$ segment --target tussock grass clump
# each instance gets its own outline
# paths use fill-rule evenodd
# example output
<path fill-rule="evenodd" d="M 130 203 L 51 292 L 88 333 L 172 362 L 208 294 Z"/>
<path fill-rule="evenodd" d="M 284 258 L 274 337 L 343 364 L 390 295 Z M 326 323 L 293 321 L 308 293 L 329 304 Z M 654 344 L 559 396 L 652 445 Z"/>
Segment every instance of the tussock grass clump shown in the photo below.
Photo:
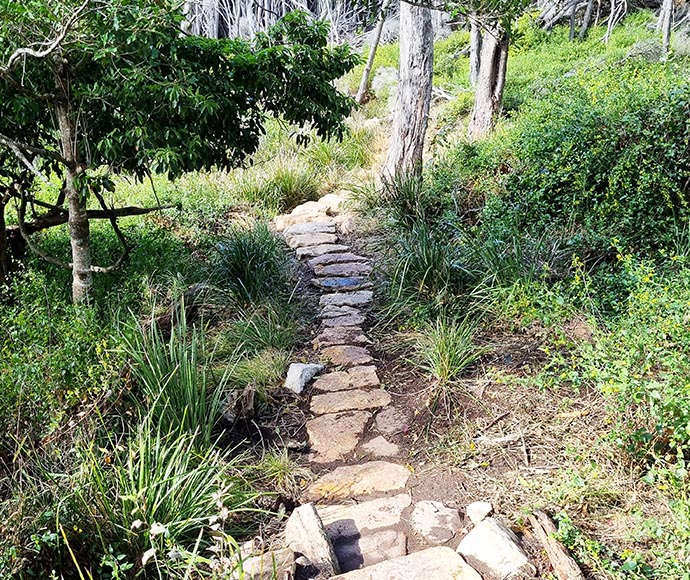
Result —
<path fill-rule="evenodd" d="M 239 314 L 238 318 L 221 331 L 220 348 L 227 350 L 231 345 L 234 350 L 238 348 L 248 355 L 253 355 L 267 349 L 274 349 L 288 351 L 292 349 L 298 341 L 299 326 L 294 309 L 290 304 L 270 303 Z"/>
<path fill-rule="evenodd" d="M 266 223 L 256 223 L 252 225 L 240 224 L 233 226 L 228 237 L 217 245 L 217 253 L 213 268 L 212 275 L 218 285 L 223 285 L 242 303 L 254 302 L 270 296 L 280 295 L 286 287 L 289 274 L 289 265 L 284 242 L 270 231 Z"/>

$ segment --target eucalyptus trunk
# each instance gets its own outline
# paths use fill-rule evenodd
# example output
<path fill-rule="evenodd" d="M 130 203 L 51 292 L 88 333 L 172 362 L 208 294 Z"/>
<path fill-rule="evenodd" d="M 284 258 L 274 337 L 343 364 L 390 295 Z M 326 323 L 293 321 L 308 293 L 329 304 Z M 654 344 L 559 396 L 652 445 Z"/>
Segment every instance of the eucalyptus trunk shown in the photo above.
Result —
<path fill-rule="evenodd" d="M 476 15 L 472 14 L 470 18 L 470 44 L 469 67 L 469 75 L 470 85 L 472 88 L 476 87 L 480 66 L 482 39 L 482 31 Z"/>
<path fill-rule="evenodd" d="M 421 175 L 425 135 L 427 128 L 432 89 L 433 59 L 433 32 L 431 12 L 428 8 L 401 2 L 400 9 L 400 55 L 399 82 L 395 106 L 392 130 L 387 157 L 383 169 L 383 175 L 390 178 L 402 173 L 414 172 Z"/>
<path fill-rule="evenodd" d="M 9 269 L 9 258 L 7 234 L 5 215 L 6 202 L 4 198 L 0 196 L 0 287 L 4 286 L 8 281 Z"/>
<path fill-rule="evenodd" d="M 673 0 L 663 0 L 661 15 L 662 44 L 664 59 L 667 58 L 670 51 L 671 34 L 673 21 L 673 11 L 674 5 Z"/>
<path fill-rule="evenodd" d="M 469 138 L 475 140 L 483 137 L 489 133 L 494 125 L 496 117 L 500 114 L 505 83 L 509 41 L 506 31 L 498 24 L 485 28 L 482 40 L 480 66 L 475 93 L 474 104 L 468 131 Z"/>

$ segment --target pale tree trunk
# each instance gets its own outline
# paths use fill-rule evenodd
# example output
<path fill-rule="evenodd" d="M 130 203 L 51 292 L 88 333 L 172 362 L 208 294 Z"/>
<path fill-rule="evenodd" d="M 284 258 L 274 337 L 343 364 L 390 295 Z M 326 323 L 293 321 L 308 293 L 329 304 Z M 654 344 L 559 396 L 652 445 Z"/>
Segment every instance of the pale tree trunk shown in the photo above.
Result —
<path fill-rule="evenodd" d="M 74 303 L 83 303 L 88 302 L 93 284 L 91 257 L 89 221 L 87 215 L 86 196 L 75 187 L 75 179 L 79 166 L 76 145 L 75 129 L 70 118 L 69 99 L 67 98 L 64 103 L 57 106 L 57 116 L 61 137 L 62 154 L 68 165 L 65 169 L 65 188 L 68 204 L 68 223 L 71 247 L 73 281 L 72 286 L 72 298 Z"/>
<path fill-rule="evenodd" d="M 674 7 L 673 0 L 664 0 L 663 3 L 660 18 L 662 37 L 663 56 L 664 60 L 667 58 L 670 50 L 670 44 L 673 19 L 673 9 Z"/>
<path fill-rule="evenodd" d="M 469 69 L 470 85 L 472 88 L 476 87 L 480 66 L 480 60 L 482 41 L 482 30 L 476 15 L 472 14 L 470 18 L 470 46 Z"/>
<path fill-rule="evenodd" d="M 585 36 L 588 28 L 590 24 L 594 5 L 594 0 L 588 0 L 579 34 L 579 38 L 582 40 Z"/>
<path fill-rule="evenodd" d="M 362 104 L 369 87 L 369 81 L 376 53 L 380 40 L 387 13 L 390 6 L 391 0 L 384 0 L 379 14 L 374 36 L 370 49 L 367 62 L 364 69 L 360 85 L 355 99 L 358 104 Z"/>
<path fill-rule="evenodd" d="M 395 106 L 392 130 L 387 157 L 383 169 L 383 176 L 390 178 L 402 173 L 411 172 L 421 173 L 425 135 L 427 127 L 432 88 L 433 44 L 433 30 L 430 10 L 424 7 L 416 6 L 401 1 L 400 12 L 400 54 L 399 83 Z"/>
<path fill-rule="evenodd" d="M 0 195 L 0 287 L 4 286 L 7 282 L 9 271 L 9 258 L 7 244 L 7 237 L 5 215 L 6 200 Z"/>
<path fill-rule="evenodd" d="M 468 131 L 469 138 L 473 140 L 479 139 L 490 132 L 497 117 L 501 110 L 508 54 L 508 37 L 505 31 L 498 23 L 490 28 L 486 28 L 482 38 L 481 61 L 475 94 L 474 104 Z"/>

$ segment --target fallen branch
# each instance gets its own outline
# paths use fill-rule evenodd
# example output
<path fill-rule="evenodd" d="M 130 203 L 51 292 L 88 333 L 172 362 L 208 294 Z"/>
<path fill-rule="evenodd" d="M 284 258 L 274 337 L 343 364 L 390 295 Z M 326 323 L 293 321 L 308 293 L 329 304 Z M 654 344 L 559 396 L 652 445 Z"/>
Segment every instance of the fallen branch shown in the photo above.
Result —
<path fill-rule="evenodd" d="M 535 534 L 543 546 L 550 561 L 555 573 L 559 580 L 586 580 L 575 560 L 568 553 L 564 546 L 554 538 L 557 530 L 551 518 L 543 511 L 538 510 L 529 516 L 529 520 L 534 530 Z"/>

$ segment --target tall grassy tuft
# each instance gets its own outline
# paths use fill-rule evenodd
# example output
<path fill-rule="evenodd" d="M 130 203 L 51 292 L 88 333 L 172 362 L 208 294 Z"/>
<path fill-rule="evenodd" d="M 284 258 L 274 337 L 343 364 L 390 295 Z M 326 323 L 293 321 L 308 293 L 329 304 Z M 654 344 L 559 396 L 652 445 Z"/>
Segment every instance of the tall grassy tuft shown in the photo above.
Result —
<path fill-rule="evenodd" d="M 286 290 L 289 273 L 289 265 L 284 243 L 270 231 L 266 223 L 257 223 L 253 225 L 242 224 L 233 226 L 228 237 L 217 245 L 217 254 L 213 268 L 213 278 L 218 285 L 226 287 L 239 301 L 245 304 L 282 294 Z"/>

